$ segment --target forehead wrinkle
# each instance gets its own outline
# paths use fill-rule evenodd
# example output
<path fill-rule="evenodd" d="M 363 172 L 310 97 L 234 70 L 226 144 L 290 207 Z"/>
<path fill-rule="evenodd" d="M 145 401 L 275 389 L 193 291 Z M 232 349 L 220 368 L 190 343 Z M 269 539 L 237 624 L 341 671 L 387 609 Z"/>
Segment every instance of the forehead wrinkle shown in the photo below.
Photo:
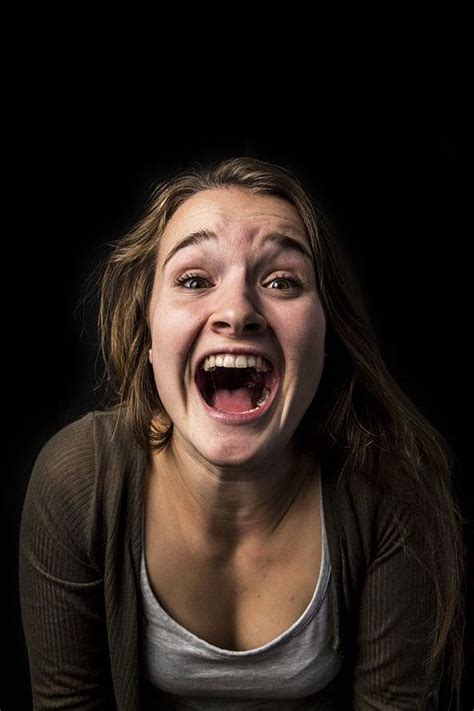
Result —
<path fill-rule="evenodd" d="M 293 251 L 302 255 L 307 262 L 313 267 L 314 265 L 313 258 L 306 245 L 293 237 L 291 237 L 282 231 L 274 230 L 264 236 L 261 241 L 260 248 L 266 244 L 271 243 L 277 246 L 284 251 Z M 201 229 L 191 233 L 172 248 L 165 259 L 162 266 L 162 272 L 166 266 L 176 253 L 190 246 L 200 246 L 203 242 L 214 241 L 219 241 L 219 237 L 214 231 L 206 229 Z"/>

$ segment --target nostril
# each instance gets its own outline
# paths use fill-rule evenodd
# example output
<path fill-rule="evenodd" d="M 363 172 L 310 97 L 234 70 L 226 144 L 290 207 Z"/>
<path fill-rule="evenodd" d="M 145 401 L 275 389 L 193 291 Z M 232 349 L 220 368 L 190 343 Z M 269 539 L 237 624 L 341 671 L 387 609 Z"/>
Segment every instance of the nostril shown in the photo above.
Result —
<path fill-rule="evenodd" d="M 266 321 L 262 316 L 262 319 L 258 321 L 253 321 L 245 323 L 240 324 L 236 322 L 215 321 L 213 325 L 214 328 L 220 330 L 231 329 L 236 332 L 241 333 L 243 332 L 252 333 L 262 332 L 266 326 Z"/>
<path fill-rule="evenodd" d="M 267 321 L 263 315 L 253 308 L 240 309 L 237 305 L 215 313 L 212 320 L 212 325 L 215 330 L 225 330 L 229 329 L 236 333 L 249 332 L 247 333 L 263 332 L 267 325 Z"/>

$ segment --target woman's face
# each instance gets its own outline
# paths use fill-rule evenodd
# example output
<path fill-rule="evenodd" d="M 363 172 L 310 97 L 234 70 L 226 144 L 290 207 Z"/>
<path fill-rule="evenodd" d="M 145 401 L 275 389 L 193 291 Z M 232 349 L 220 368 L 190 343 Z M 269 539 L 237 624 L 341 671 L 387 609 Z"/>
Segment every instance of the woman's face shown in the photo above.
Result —
<path fill-rule="evenodd" d="M 216 466 L 248 466 L 279 459 L 285 450 L 318 388 L 324 364 L 325 318 L 317 290 L 308 237 L 302 221 L 295 207 L 281 197 L 253 194 L 246 190 L 230 188 L 201 191 L 187 199 L 168 222 L 161 240 L 149 313 L 151 327 L 153 372 L 159 396 L 173 424 L 173 444 L 184 448 L 194 456 Z M 228 354 L 237 348 L 244 356 L 235 361 Z M 226 356 L 226 360 L 202 359 L 210 354 Z M 255 360 L 245 360 L 245 354 L 254 356 Z M 187 240 L 193 234 L 193 242 Z"/>

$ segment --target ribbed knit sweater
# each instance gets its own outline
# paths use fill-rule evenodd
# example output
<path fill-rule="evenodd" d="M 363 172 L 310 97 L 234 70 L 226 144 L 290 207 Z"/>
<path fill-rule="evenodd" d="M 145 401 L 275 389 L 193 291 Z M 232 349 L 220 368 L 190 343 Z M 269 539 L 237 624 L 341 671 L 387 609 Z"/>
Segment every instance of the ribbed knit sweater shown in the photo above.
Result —
<path fill-rule="evenodd" d="M 34 709 L 116 709 L 126 711 L 161 707 L 143 677 L 140 655 L 140 570 L 144 500 L 144 479 L 148 458 L 127 432 L 121 410 L 112 412 L 93 411 L 57 432 L 43 447 L 36 460 L 27 490 L 21 518 L 19 579 L 22 619 L 28 649 Z M 422 535 L 408 507 L 359 475 L 352 475 L 329 463 L 322 467 L 322 484 L 328 548 L 334 582 L 331 602 L 333 613 L 332 647 L 341 657 L 343 667 L 324 696 L 331 695 L 341 709 L 375 710 L 416 709 L 424 678 L 424 660 L 428 650 L 426 636 L 434 604 L 434 591 L 416 557 L 423 551 Z"/>

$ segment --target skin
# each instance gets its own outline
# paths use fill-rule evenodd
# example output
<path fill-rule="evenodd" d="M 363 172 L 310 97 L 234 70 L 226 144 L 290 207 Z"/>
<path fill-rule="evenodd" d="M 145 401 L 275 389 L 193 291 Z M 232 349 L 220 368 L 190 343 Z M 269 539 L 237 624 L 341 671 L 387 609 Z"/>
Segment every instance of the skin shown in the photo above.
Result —
<path fill-rule="evenodd" d="M 166 449 L 153 457 L 152 490 L 163 499 L 180 527 L 206 545 L 209 550 L 246 546 L 250 549 L 275 535 L 291 508 L 297 506 L 314 477 L 314 462 L 310 469 L 298 463 L 291 444 L 292 436 L 316 393 L 323 373 L 326 321 L 316 285 L 314 270 L 301 254 L 268 244 L 263 246 L 264 237 L 276 229 L 311 247 L 303 223 L 295 207 L 281 197 L 254 194 L 236 187 L 203 191 L 188 198 L 168 222 L 160 244 L 149 314 L 152 342 L 151 358 L 155 381 L 161 400 L 174 425 L 172 438 Z M 280 389 L 271 412 L 260 422 L 243 425 L 231 425 L 212 420 L 202 407 L 194 380 L 195 369 L 204 352 L 232 345 L 254 346 L 272 354 L 280 370 Z M 172 248 L 185 237 L 201 228 L 215 231 L 219 239 L 184 248 L 175 254 L 163 270 L 163 263 Z M 305 284 L 301 289 L 283 279 L 269 287 L 283 271 L 297 275 Z M 176 286 L 173 279 L 187 272 L 202 278 Z"/>

